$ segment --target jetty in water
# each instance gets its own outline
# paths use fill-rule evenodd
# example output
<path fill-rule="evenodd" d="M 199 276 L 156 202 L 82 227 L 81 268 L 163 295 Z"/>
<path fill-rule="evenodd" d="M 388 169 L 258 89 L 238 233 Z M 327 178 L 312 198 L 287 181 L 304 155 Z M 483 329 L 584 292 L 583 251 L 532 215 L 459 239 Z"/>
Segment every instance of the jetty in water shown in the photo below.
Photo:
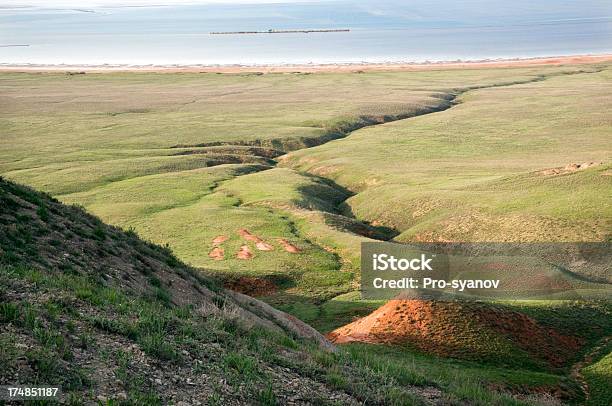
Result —
<path fill-rule="evenodd" d="M 351 29 L 296 29 L 280 30 L 270 29 L 263 31 L 238 31 L 216 32 L 210 32 L 211 35 L 231 35 L 254 34 L 273 34 L 296 33 L 322 33 L 345 32 L 349 32 Z"/>

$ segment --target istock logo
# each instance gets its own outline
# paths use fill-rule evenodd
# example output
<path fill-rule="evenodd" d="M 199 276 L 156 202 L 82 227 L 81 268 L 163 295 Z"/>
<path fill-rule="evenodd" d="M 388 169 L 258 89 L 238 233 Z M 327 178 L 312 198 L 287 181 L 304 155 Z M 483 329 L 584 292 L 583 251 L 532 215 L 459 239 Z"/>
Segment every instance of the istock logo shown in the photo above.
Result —
<path fill-rule="evenodd" d="M 384 271 L 388 270 L 397 271 L 405 271 L 409 270 L 418 271 L 433 270 L 430 264 L 433 259 L 433 256 L 428 258 L 425 254 L 421 254 L 419 258 L 408 259 L 404 258 L 396 258 L 395 256 L 386 254 L 372 254 L 373 266 L 373 270 L 378 271 Z"/>

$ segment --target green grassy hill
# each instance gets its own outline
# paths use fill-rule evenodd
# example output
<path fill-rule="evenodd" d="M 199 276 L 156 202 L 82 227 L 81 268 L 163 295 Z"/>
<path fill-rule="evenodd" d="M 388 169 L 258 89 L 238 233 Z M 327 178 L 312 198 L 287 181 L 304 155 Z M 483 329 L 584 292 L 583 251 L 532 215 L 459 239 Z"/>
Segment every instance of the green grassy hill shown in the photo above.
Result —
<path fill-rule="evenodd" d="M 291 400 L 322 404 L 340 402 L 344 404 L 385 403 L 398 399 L 419 403 L 428 387 L 402 384 L 351 359 L 345 353 L 334 353 L 331 345 L 311 328 L 253 299 L 223 290 L 174 257 L 169 250 L 141 240 L 135 235 L 109 226 L 78 208 L 63 205 L 53 198 L 0 178 L 0 384 L 33 384 L 60 385 L 63 390 L 62 401 L 69 404 L 164 404 L 181 402 L 211 404 L 284 404 Z"/>
<path fill-rule="evenodd" d="M 485 365 L 468 361 L 451 361 L 398 349 L 352 345 L 332 351 L 328 343 L 311 328 L 249 297 L 227 291 L 179 260 L 166 248 L 143 241 L 134 234 L 107 225 L 76 207 L 63 205 L 50 196 L 0 178 L 0 362 L 0 384 L 39 384 L 62 385 L 62 401 L 69 404 L 164 404 L 182 401 L 212 404 L 284 404 L 290 400 L 305 404 L 447 404 L 451 403 L 527 405 L 546 400 L 537 393 L 551 391 L 566 399 L 581 399 L 578 387 L 562 374 L 526 369 L 519 363 L 508 364 L 508 358 L 498 353 L 499 361 Z M 610 329 L 607 309 L 589 304 L 576 314 L 576 306 L 539 306 L 520 310 L 563 334 L 578 334 L 580 342 L 591 342 Z"/>
<path fill-rule="evenodd" d="M 589 360 L 592 364 L 584 368 L 581 372 L 581 374 L 584 378 L 590 391 L 590 396 L 586 403 L 589 405 L 606 405 L 612 403 L 612 394 L 609 388 L 609 383 L 612 378 L 612 345 L 608 344 L 603 347 L 603 351 L 599 351 L 599 358 L 595 363 L 593 359 Z"/>

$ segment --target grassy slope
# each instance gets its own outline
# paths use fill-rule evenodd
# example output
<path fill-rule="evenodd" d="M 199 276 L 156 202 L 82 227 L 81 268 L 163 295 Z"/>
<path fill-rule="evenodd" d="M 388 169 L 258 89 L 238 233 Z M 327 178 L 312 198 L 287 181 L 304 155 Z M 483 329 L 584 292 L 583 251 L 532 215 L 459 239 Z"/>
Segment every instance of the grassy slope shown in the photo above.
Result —
<path fill-rule="evenodd" d="M 47 196 L 0 178 L 0 344 L 0 383 L 62 385 L 64 403 L 73 404 L 157 404 L 198 401 L 208 404 L 282 404 L 297 396 L 319 404 L 338 402 L 349 404 L 367 401 L 374 403 L 418 404 L 430 383 L 415 385 L 398 382 L 352 359 L 348 353 L 327 353 L 310 341 L 300 339 L 274 326 L 272 319 L 254 322 L 253 314 L 209 280 L 198 277 L 197 272 L 179 261 L 165 248 L 142 241 L 134 235 L 106 225 L 78 208 L 65 206 Z M 312 398 L 313 387 L 319 395 Z"/>
<path fill-rule="evenodd" d="M 336 265 L 333 257 L 317 247 L 302 241 L 299 245 L 304 251 L 299 255 L 291 255 L 278 248 L 269 255 L 256 255 L 252 261 L 234 260 L 233 255 L 243 242 L 236 231 L 243 227 L 267 239 L 282 236 L 293 239 L 290 221 L 277 214 L 261 208 L 239 207 L 239 199 L 231 194 L 215 190 L 222 181 L 263 168 L 259 166 L 233 165 L 223 165 L 175 173 L 145 176 L 112 183 L 89 191 L 70 195 L 63 201 L 81 204 L 104 218 L 109 218 L 126 228 L 132 227 L 140 233 L 159 243 L 169 243 L 183 259 L 194 265 L 220 271 L 236 270 L 245 273 L 266 269 L 269 275 L 304 270 L 307 257 L 313 269 L 335 269 Z M 224 245 L 229 260 L 218 262 L 208 258 L 212 240 L 218 235 L 226 235 L 231 238 Z"/>
<path fill-rule="evenodd" d="M 610 85 L 611 69 L 600 73 L 555 77 L 537 83 L 471 91 L 460 98 L 461 104 L 445 112 L 360 130 L 343 139 L 310 149 L 291 153 L 285 161 L 288 166 L 316 174 L 323 172 L 339 184 L 358 193 L 347 202 L 358 217 L 395 228 L 403 233 L 397 239 L 501 241 L 601 241 L 609 237 L 611 206 L 605 197 L 611 186 L 608 167 L 601 167 L 580 173 L 547 177 L 529 172 L 554 167 L 562 167 L 573 162 L 609 162 L 610 156 Z"/>
<path fill-rule="evenodd" d="M 597 361 L 583 369 L 582 373 L 589 387 L 590 393 L 590 398 L 587 404 L 590 405 L 609 405 L 612 401 L 612 393 L 610 390 L 610 382 L 612 379 L 612 345 L 608 344 L 603 356 Z"/>
<path fill-rule="evenodd" d="M 483 368 L 479 365 L 404 354 L 398 358 L 395 350 L 350 348 L 333 353 L 323 351 L 313 343 L 267 327 L 246 322 L 244 310 L 209 280 L 195 277 L 198 273 L 176 259 L 167 249 L 142 241 L 134 235 L 106 225 L 78 208 L 65 206 L 45 195 L 0 179 L 0 362 L 0 384 L 62 384 L 64 404 L 164 404 L 182 401 L 215 404 L 282 404 L 297 397 L 310 404 L 378 404 L 413 405 L 427 402 L 514 405 L 536 404 L 538 398 L 516 398 L 499 390 L 510 387 L 515 391 L 531 385 L 557 386 L 565 383 L 562 377 L 544 373 Z"/>

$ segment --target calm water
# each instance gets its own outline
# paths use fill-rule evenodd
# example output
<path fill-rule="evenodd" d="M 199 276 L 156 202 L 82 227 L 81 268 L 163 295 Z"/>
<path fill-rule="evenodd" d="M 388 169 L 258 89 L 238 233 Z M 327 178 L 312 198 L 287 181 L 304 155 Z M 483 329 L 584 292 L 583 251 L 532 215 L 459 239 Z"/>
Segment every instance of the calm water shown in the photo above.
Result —
<path fill-rule="evenodd" d="M 514 1 L 482 0 L 404 1 L 383 0 L 379 1 L 322 1 L 318 3 L 298 3 L 255 5 L 214 5 L 100 8 L 85 10 L 0 7 L 0 63 L 82 64 L 241 64 L 409 61 L 502 58 L 599 53 L 612 53 L 612 0 L 567 1 L 562 0 Z M 350 28 L 350 33 L 273 34 L 220 36 L 209 35 L 210 31 L 265 30 L 271 29 Z"/>

